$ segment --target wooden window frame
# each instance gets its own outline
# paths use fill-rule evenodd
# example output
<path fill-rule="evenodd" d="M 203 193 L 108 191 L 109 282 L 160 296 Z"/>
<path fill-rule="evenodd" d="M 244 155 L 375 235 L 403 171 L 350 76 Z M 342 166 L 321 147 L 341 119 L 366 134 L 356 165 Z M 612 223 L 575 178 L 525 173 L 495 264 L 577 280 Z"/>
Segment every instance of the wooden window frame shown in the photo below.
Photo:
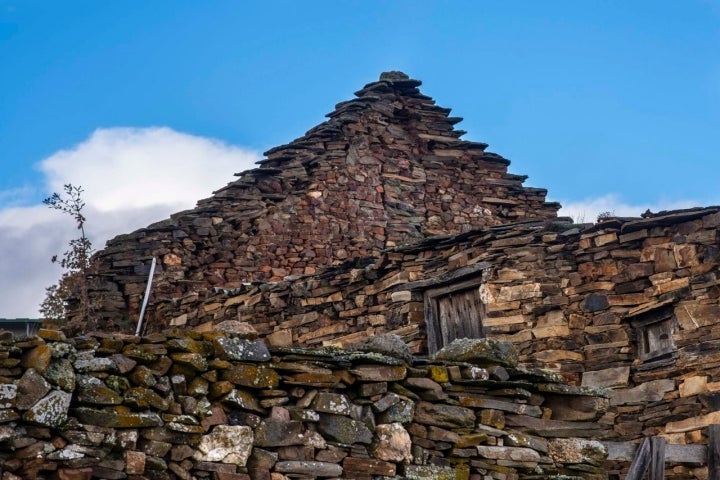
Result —
<path fill-rule="evenodd" d="M 478 262 L 473 264 L 461 267 L 451 271 L 442 273 L 427 279 L 408 283 L 396 288 L 423 293 L 424 301 L 424 307 L 425 325 L 427 337 L 428 353 L 432 354 L 443 347 L 439 321 L 437 298 L 463 290 L 478 288 L 486 282 L 493 269 L 493 265 L 488 262 Z M 482 325 L 480 325 L 480 334 L 484 335 Z"/>
<path fill-rule="evenodd" d="M 453 294 L 474 289 L 477 290 L 483 282 L 481 276 L 467 280 L 436 288 L 425 290 L 424 295 L 425 323 L 427 332 L 428 350 L 428 354 L 433 354 L 444 346 L 444 342 L 443 325 L 440 316 L 440 308 L 439 303 L 440 299 Z M 483 337 L 483 331 L 481 319 L 478 328 L 479 339 Z M 484 307 L 479 315 L 483 317 L 485 312 Z"/>
<path fill-rule="evenodd" d="M 652 361 L 671 354 L 677 350 L 673 337 L 676 321 L 672 308 L 665 307 L 645 313 L 632 320 L 631 323 L 636 333 L 638 358 L 644 361 Z M 664 334 L 667 338 L 661 338 Z"/>

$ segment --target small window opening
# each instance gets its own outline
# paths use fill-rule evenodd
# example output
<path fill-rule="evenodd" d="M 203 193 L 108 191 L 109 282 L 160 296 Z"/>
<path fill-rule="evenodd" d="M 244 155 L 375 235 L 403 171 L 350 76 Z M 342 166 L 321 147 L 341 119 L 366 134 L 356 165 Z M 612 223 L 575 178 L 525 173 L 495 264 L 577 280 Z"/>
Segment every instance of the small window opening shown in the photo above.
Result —
<path fill-rule="evenodd" d="M 460 338 L 483 338 L 482 320 L 485 315 L 485 306 L 481 299 L 479 287 L 480 282 L 479 278 L 473 287 L 469 288 L 467 282 L 425 291 L 425 318 L 428 340 L 428 353 L 432 354 L 454 340 Z"/>
<path fill-rule="evenodd" d="M 646 361 L 658 359 L 674 352 L 676 349 L 673 338 L 675 319 L 672 309 L 668 308 L 664 308 L 655 311 L 649 312 L 635 319 L 632 323 L 636 331 L 638 348 L 638 357 L 642 360 Z"/>

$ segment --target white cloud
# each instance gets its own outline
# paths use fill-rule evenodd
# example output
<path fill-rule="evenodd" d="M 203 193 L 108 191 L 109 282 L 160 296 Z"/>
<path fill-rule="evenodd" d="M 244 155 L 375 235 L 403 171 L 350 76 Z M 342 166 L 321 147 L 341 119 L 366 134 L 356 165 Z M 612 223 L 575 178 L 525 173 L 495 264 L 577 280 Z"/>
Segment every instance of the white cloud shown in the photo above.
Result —
<path fill-rule="evenodd" d="M 600 213 L 610 212 L 613 216 L 622 217 L 638 217 L 648 209 L 652 212 L 657 212 L 665 210 L 671 210 L 688 208 L 701 206 L 697 201 L 691 200 L 669 201 L 661 201 L 650 203 L 631 204 L 626 202 L 617 194 L 608 194 L 601 197 L 595 198 L 590 198 L 580 201 L 572 201 L 560 202 L 563 206 L 559 212 L 559 216 L 567 216 L 572 218 L 579 223 L 594 223 Z"/>
<path fill-rule="evenodd" d="M 70 149 L 57 152 L 40 163 L 39 168 L 46 178 L 48 191 L 60 192 L 64 184 L 70 182 L 84 187 L 87 203 L 102 211 L 113 211 L 118 209 L 135 208 L 172 203 L 183 203 L 190 207 L 199 199 L 209 197 L 212 191 L 232 180 L 232 174 L 253 167 L 252 163 L 258 159 L 256 153 L 225 144 L 219 141 L 180 133 L 166 127 L 147 128 L 117 128 L 96 130 L 89 139 Z"/>
<path fill-rule="evenodd" d="M 44 188 L 49 192 L 62 192 L 64 184 L 70 183 L 84 187 L 88 234 L 96 248 L 102 248 L 106 240 L 120 233 L 126 233 L 167 217 L 172 213 L 193 207 L 196 201 L 210 196 L 211 192 L 233 180 L 233 173 L 252 168 L 259 156 L 254 152 L 225 144 L 219 141 L 181 133 L 165 127 L 147 128 L 116 128 L 98 129 L 86 140 L 72 148 L 58 152 L 40 162 L 37 167 L 43 176 Z M 50 258 L 65 251 L 67 241 L 77 235 L 71 218 L 42 204 L 26 207 L 11 206 L 0 209 L 0 249 L 4 257 L 0 265 L 0 317 L 36 317 L 38 306 L 44 295 L 45 287 L 56 282 L 61 273 L 60 268 L 50 263 Z M 0 192 L 0 199 L 17 197 L 18 191 Z"/>

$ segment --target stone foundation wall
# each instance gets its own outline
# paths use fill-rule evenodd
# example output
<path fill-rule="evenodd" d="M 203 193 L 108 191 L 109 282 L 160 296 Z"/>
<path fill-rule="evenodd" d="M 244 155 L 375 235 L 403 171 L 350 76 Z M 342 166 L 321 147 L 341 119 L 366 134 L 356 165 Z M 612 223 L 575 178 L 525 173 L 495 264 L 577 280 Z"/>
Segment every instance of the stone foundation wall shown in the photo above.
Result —
<path fill-rule="evenodd" d="M 609 404 L 601 389 L 568 386 L 554 373 L 517 366 L 517 354 L 510 345 L 486 340 L 457 342 L 440 352 L 432 362 L 413 362 L 402 342 L 395 338 L 373 339 L 360 350 L 267 348 L 264 343 L 233 333 L 174 330 L 142 337 L 94 334 L 67 340 L 60 332 L 41 330 L 40 336 L 0 344 L 0 469 L 3 479 L 190 479 L 245 480 L 302 478 L 507 480 L 539 478 L 602 479 L 605 448 L 586 437 L 598 435 L 602 427 L 594 421 Z"/>
<path fill-rule="evenodd" d="M 715 412 L 720 401 L 720 329 L 720 238 L 720 208 L 708 208 L 662 214 L 644 219 L 611 219 L 587 229 L 565 224 L 525 223 L 427 240 L 416 245 L 392 250 L 364 265 L 356 263 L 286 282 L 250 285 L 238 290 L 219 290 L 185 298 L 175 304 L 158 302 L 156 324 L 196 325 L 206 329 L 214 322 L 230 318 L 251 322 L 271 344 L 341 345 L 384 332 L 400 334 L 417 354 L 427 351 L 423 292 L 460 273 L 458 281 L 480 277 L 479 290 L 484 303 L 483 332 L 488 337 L 513 342 L 524 363 L 557 371 L 571 384 L 613 387 L 612 409 L 602 421 L 613 427 L 612 439 L 627 440 L 649 435 L 665 435 L 671 443 L 704 443 L 704 427 L 719 420 Z M 641 323 L 654 315 L 667 316 L 674 349 L 655 358 L 642 358 L 638 337 Z"/>

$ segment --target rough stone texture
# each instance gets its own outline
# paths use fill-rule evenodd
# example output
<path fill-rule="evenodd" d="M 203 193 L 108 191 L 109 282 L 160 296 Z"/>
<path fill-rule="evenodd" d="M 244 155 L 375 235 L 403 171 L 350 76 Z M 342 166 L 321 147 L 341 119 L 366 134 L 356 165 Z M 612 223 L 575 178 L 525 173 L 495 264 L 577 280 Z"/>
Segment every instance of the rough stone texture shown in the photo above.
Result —
<path fill-rule="evenodd" d="M 318 424 L 318 431 L 329 438 L 342 444 L 351 445 L 355 443 L 360 443 L 369 444 L 372 440 L 372 433 L 364 423 L 344 416 L 328 414 L 321 414 Z"/>
<path fill-rule="evenodd" d="M 387 334 L 385 335 L 379 335 L 370 337 L 348 346 L 349 349 L 379 353 L 402 359 L 409 365 L 412 361 L 412 354 L 406 342 L 400 336 L 393 334 Z"/>
<path fill-rule="evenodd" d="M 559 381 L 536 368 L 550 368 L 572 385 L 611 387 L 615 390 L 601 421 L 611 429 L 602 436 L 612 440 L 631 440 L 661 433 L 672 443 L 703 443 L 703 428 L 716 420 L 720 402 L 720 328 L 720 207 L 644 214 L 643 218 L 606 218 L 594 225 L 575 225 L 554 216 L 558 205 L 544 203 L 545 191 L 521 187 L 524 178 L 506 173 L 507 160 L 484 152 L 484 145 L 460 140 L 454 118 L 416 90 L 419 83 L 394 72 L 360 90 L 355 100 L 338 105 L 328 121 L 295 142 L 269 151 L 260 168 L 248 172 L 193 210 L 112 241 L 98 257 L 103 274 L 92 292 L 102 298 L 101 322 L 122 326 L 122 318 L 137 314 L 151 256 L 162 259 L 148 314 L 155 329 L 174 324 L 198 332 L 212 332 L 215 324 L 228 320 L 246 322 L 271 346 L 347 346 L 385 334 L 399 335 L 413 353 L 427 353 L 426 292 L 473 280 L 480 306 L 473 318 L 483 336 L 513 344 L 525 369 L 503 364 L 510 377 L 534 383 L 546 398 L 540 419 L 538 405 L 482 398 L 482 394 L 465 395 L 456 401 L 467 408 L 484 408 L 479 419 L 499 429 L 508 425 L 544 433 L 596 435 L 598 430 L 556 423 L 569 418 L 590 420 L 605 410 L 606 401 L 564 401 L 541 384 Z M 294 385 L 296 397 L 269 396 L 258 399 L 253 415 L 303 397 L 302 411 L 311 406 L 310 390 L 349 387 L 366 396 L 379 423 L 401 422 L 410 429 L 417 401 L 445 402 L 435 389 L 412 391 L 412 382 L 396 383 L 408 373 L 396 364 L 384 364 L 374 372 L 356 362 L 341 375 L 317 363 L 303 371 L 279 370 L 283 385 Z M 20 366 L 35 369 L 54 387 L 74 392 L 74 370 L 68 359 L 39 342 L 24 344 Z M 161 377 L 170 369 L 206 368 L 202 363 L 177 365 L 154 345 L 131 345 L 116 350 Z M 501 370 L 458 365 L 456 357 L 442 360 L 451 381 L 506 381 Z M 80 363 L 89 374 L 96 367 L 113 376 L 125 369 L 115 358 L 95 364 Z M 233 386 L 213 382 L 208 402 L 222 402 Z M 205 403 L 182 399 L 180 411 L 202 412 Z M 232 340 L 219 360 L 231 362 L 240 357 Z M 11 423 L 19 413 L 5 408 L 0 420 Z M 223 407 L 245 409 L 248 404 L 225 402 Z M 561 395 L 591 395 L 587 390 L 565 391 Z M 107 380 L 109 388 L 124 390 L 120 382 Z M 221 372 L 228 366 L 220 362 L 207 367 Z M 292 413 L 307 422 L 312 413 Z M 440 384 L 436 373 L 427 376 Z"/>
<path fill-rule="evenodd" d="M 434 359 L 441 361 L 446 361 L 467 362 L 476 363 L 481 365 L 490 364 L 512 367 L 517 366 L 518 360 L 518 351 L 508 342 L 499 342 L 486 339 L 476 339 L 462 338 L 453 340 L 453 342 L 443 348 L 435 354 Z"/>
<path fill-rule="evenodd" d="M 67 416 L 71 401 L 71 394 L 56 390 L 49 393 L 44 397 L 35 403 L 24 415 L 24 419 L 30 422 L 49 427 L 58 427 L 64 424 L 67 420 Z"/>
<path fill-rule="evenodd" d="M 327 462 L 305 461 L 283 461 L 276 464 L 275 468 L 278 472 L 285 473 L 305 475 L 310 475 L 316 477 L 338 477 L 342 475 L 344 469 L 339 465 Z"/>
<path fill-rule="evenodd" d="M 251 452 L 253 443 L 253 432 L 251 428 L 247 426 L 239 426 L 217 425 L 208 435 L 204 435 L 197 447 L 197 452 L 192 456 L 195 460 L 207 462 L 214 462 L 231 463 L 236 465 L 245 466 Z"/>
<path fill-rule="evenodd" d="M 372 477 L 437 478 L 483 478 L 501 470 L 506 479 L 547 478 L 574 470 L 576 478 L 599 480 L 596 456 L 551 459 L 547 454 L 549 441 L 603 430 L 599 423 L 550 420 L 540 417 L 551 413 L 549 398 L 563 395 L 571 405 L 575 399 L 596 398 L 597 390 L 564 385 L 559 376 L 535 369 L 486 366 L 503 378 L 501 389 L 495 380 L 479 380 L 471 364 L 428 363 L 427 359 L 407 365 L 400 359 L 375 352 L 361 352 L 327 348 L 312 350 L 297 348 L 275 348 L 269 361 L 230 360 L 226 348 L 234 337 L 215 331 L 172 330 L 143 337 L 119 336 L 111 341 L 103 332 L 72 339 L 46 333 L 43 339 L 0 341 L 0 358 L 18 365 L 27 352 L 43 344 L 72 370 L 77 389 L 71 393 L 42 382 L 35 368 L 6 368 L 0 386 L 0 466 L 6 479 L 24 478 L 189 479 L 247 480 L 251 479 L 324 478 L 363 479 Z M 104 369 L 119 352 L 133 357 L 135 365 L 122 377 Z M 492 427 L 482 423 L 499 415 L 509 417 L 506 422 L 494 421 Z M 391 374 L 378 379 L 369 374 L 373 369 Z M 512 447 L 504 457 L 496 452 L 502 444 Z M 34 378 L 40 389 L 27 388 Z M 199 355 L 202 361 L 178 353 Z M 243 383 L 242 388 L 227 379 Z"/>
<path fill-rule="evenodd" d="M 233 338 L 223 337 L 215 339 L 216 348 L 219 352 L 220 358 L 239 361 L 254 361 L 258 362 L 270 360 L 270 355 L 264 343 L 255 341 L 251 341 L 241 338 L 231 337 Z"/>
<path fill-rule="evenodd" d="M 395 462 L 403 462 L 408 463 L 412 461 L 412 455 L 411 450 L 412 442 L 410 436 L 405 428 L 399 423 L 394 423 L 390 424 L 385 424 L 377 425 L 375 431 L 377 442 L 373 451 L 373 456 L 381 460 Z"/>
<path fill-rule="evenodd" d="M 521 186 L 526 177 L 507 173 L 509 161 L 497 154 L 486 152 L 486 144 L 459 139 L 464 132 L 453 127 L 461 118 L 449 116 L 450 110 L 439 106 L 418 90 L 419 80 L 384 78 L 358 90 L 354 99 L 338 104 L 327 120 L 290 143 L 269 150 L 257 168 L 238 174 L 239 178 L 198 203 L 197 207 L 132 233 L 114 238 L 97 256 L 101 272 L 93 288 L 99 304 L 100 324 L 108 328 L 131 327 L 123 318 L 137 318 L 152 256 L 159 260 L 151 300 L 145 315 L 150 329 L 199 324 L 199 319 L 191 314 L 168 312 L 164 299 L 186 304 L 214 287 L 234 289 L 249 281 L 279 281 L 287 276 L 313 273 L 322 267 L 377 255 L 384 249 L 440 234 L 452 234 L 520 220 L 555 218 L 559 204 L 545 202 L 546 190 Z M 205 311 L 211 313 L 222 305 L 207 304 Z M 237 317 L 216 317 L 220 320 L 245 320 Z"/>
<path fill-rule="evenodd" d="M 453 428 L 474 427 L 475 415 L 472 409 L 450 405 L 436 404 L 425 402 L 421 402 L 417 404 L 414 419 L 417 422 L 422 424 Z"/>
<path fill-rule="evenodd" d="M 567 464 L 578 463 L 589 464 L 599 466 L 603 465 L 608 454 L 607 449 L 601 442 L 589 440 L 575 439 L 554 439 L 548 443 L 548 455 L 554 460 L 558 462 Z"/>
<path fill-rule="evenodd" d="M 552 223 L 528 222 L 472 231 L 458 236 L 430 238 L 416 244 L 394 248 L 367 262 L 335 267 L 319 274 L 231 291 L 222 290 L 181 307 L 174 312 L 193 314 L 203 323 L 211 324 L 214 316 L 239 316 L 252 322 L 262 337 L 285 331 L 296 345 L 348 345 L 370 336 L 391 333 L 399 335 L 415 354 L 426 352 L 424 291 L 455 272 L 464 273 L 459 282 L 475 277 L 480 281 L 478 292 L 483 303 L 482 332 L 488 338 L 510 342 L 517 348 L 522 365 L 552 369 L 573 385 L 613 387 L 610 409 L 602 419 L 613 428 L 603 439 L 623 441 L 664 433 L 672 444 L 704 442 L 702 430 L 720 405 L 720 329 L 716 328 L 720 312 L 720 207 L 658 213 L 641 219 L 609 219 L 596 225 L 574 225 L 560 221 Z M 658 356 L 641 356 L 643 322 L 667 322 L 674 347 Z M 595 415 L 585 406 L 576 411 L 579 419 Z M 204 314 L 204 305 L 222 305 L 211 314 Z M 532 372 L 525 373 L 531 379 L 539 378 Z M 613 476 L 623 472 L 610 467 Z"/>

